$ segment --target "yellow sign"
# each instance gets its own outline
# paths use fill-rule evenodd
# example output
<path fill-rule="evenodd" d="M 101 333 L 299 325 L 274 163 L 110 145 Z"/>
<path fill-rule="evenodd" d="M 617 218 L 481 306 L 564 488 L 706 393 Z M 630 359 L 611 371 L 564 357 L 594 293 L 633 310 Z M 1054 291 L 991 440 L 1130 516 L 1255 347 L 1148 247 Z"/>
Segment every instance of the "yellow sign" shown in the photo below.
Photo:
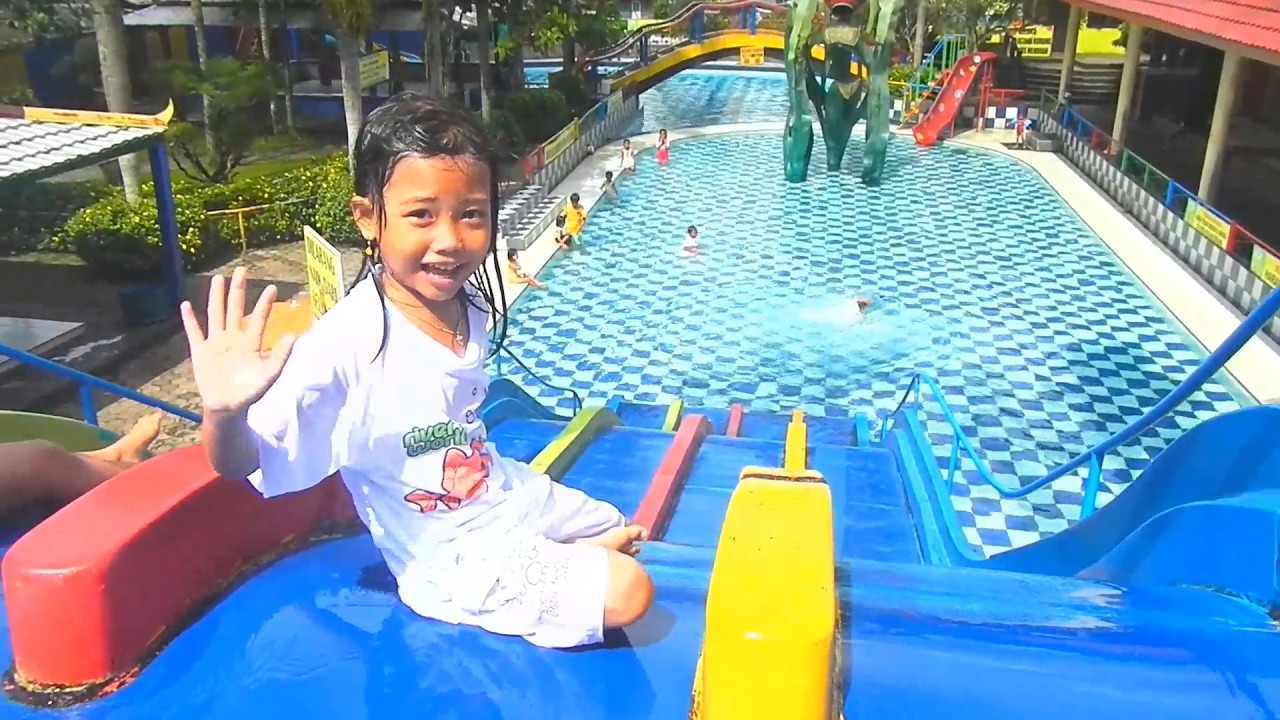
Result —
<path fill-rule="evenodd" d="M 554 136 L 544 144 L 544 164 L 550 164 L 552 160 L 569 148 L 578 137 L 578 131 L 577 122 L 570 124 Z"/>
<path fill-rule="evenodd" d="M 765 56 L 763 47 L 742 47 L 740 50 L 740 64 L 746 66 L 758 66 L 763 65 Z"/>
<path fill-rule="evenodd" d="M 1014 37 L 1014 41 L 1024 57 L 1033 58 L 1047 58 L 1051 56 L 1054 31 L 1052 26 L 1035 25 L 1014 29 L 1011 32 Z"/>
<path fill-rule="evenodd" d="M 1186 209 L 1184 213 L 1184 218 L 1189 225 L 1220 248 L 1226 249 L 1230 232 L 1230 225 L 1210 211 L 1203 208 L 1193 200 L 1188 200 Z"/>
<path fill-rule="evenodd" d="M 304 226 L 303 231 L 308 287 L 313 315 L 318 318 L 335 305 L 345 293 L 346 289 L 343 277 L 341 253 L 310 226 Z"/>
<path fill-rule="evenodd" d="M 1253 245 L 1250 267 L 1251 271 L 1270 287 L 1280 286 L 1280 260 L 1259 245 Z"/>
<path fill-rule="evenodd" d="M 360 86 L 362 90 L 389 80 L 390 74 L 389 55 L 388 51 L 382 50 L 361 57 L 359 66 L 360 80 Z"/>

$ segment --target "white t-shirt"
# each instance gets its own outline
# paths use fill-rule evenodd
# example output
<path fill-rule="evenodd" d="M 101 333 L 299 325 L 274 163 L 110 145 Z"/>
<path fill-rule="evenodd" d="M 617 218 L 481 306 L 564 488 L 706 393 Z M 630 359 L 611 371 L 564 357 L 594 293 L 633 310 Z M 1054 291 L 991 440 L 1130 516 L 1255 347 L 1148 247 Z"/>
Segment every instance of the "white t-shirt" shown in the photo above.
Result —
<path fill-rule="evenodd" d="M 507 538 L 520 535 L 551 481 L 522 463 L 502 458 L 486 440 L 486 430 L 477 413 L 488 389 L 486 313 L 476 308 L 469 311 L 470 339 L 462 358 L 424 334 L 389 302 L 384 307 L 371 279 L 360 283 L 298 340 L 282 375 L 248 414 L 249 426 L 257 436 L 260 467 L 248 480 L 267 498 L 312 487 L 339 470 L 361 518 L 398 582 L 401 599 L 419 614 L 460 623 L 460 592 L 486 592 L 494 579 L 473 577 L 454 582 L 462 550 L 473 554 L 488 544 L 476 535 Z M 492 563 L 470 565 L 483 573 Z"/>

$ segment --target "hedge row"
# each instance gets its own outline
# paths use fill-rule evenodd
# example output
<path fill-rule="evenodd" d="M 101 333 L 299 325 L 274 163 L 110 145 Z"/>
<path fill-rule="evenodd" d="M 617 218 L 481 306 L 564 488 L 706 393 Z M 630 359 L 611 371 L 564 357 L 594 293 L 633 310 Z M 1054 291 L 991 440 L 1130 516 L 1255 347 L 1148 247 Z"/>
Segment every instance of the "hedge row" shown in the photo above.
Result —
<path fill-rule="evenodd" d="M 302 224 L 310 224 L 334 242 L 345 242 L 353 236 L 349 207 L 352 189 L 344 154 L 336 154 L 313 164 L 269 176 L 255 177 L 214 186 L 185 184 L 175 187 L 174 196 L 179 242 L 187 271 L 198 271 L 240 247 L 242 234 L 235 214 L 210 215 L 221 209 L 267 206 L 244 213 L 247 247 L 262 247 L 300 239 Z M 144 198 L 138 203 L 128 204 L 120 191 L 111 188 L 103 198 L 78 210 L 52 239 L 50 248 L 75 252 L 97 276 L 110 282 L 130 282 L 158 277 L 162 267 L 159 226 L 153 186 L 149 182 L 142 187 Z"/>
<path fill-rule="evenodd" d="M 261 247 L 299 240 L 303 224 L 310 224 L 333 243 L 347 244 L 356 237 L 349 210 L 353 189 L 345 154 L 338 153 L 308 165 L 280 173 L 235 180 L 221 185 L 174 184 L 174 198 L 179 240 L 187 272 L 200 271 L 240 249 L 242 235 L 236 214 L 216 214 L 219 210 L 264 206 L 244 213 L 246 248 Z M 154 189 L 150 182 L 142 187 L 143 200 L 130 205 L 121 191 L 98 181 L 77 182 L 43 182 L 0 196 L 0 249 L 12 252 L 46 249 L 75 252 L 96 276 L 109 282 L 133 282 L 159 278 L 163 265 Z M 564 127 L 590 101 L 576 76 L 557 77 L 555 89 L 533 89 L 509 95 L 490 121 L 490 129 L 511 152 L 543 142 Z"/>

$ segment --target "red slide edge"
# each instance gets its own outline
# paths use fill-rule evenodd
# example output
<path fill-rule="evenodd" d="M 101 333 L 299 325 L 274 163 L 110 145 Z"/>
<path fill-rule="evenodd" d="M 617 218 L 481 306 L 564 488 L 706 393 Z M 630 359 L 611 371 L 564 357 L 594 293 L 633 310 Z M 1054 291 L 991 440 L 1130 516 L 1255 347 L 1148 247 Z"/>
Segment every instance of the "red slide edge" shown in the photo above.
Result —
<path fill-rule="evenodd" d="M 740 437 L 744 414 L 744 409 L 742 405 L 736 403 L 731 405 L 724 435 L 727 437 Z"/>
<path fill-rule="evenodd" d="M 632 522 L 646 528 L 648 540 L 660 540 L 676 504 L 678 497 L 702 442 L 710 434 L 711 426 L 704 416 L 693 414 L 684 417 L 667 452 L 652 479 L 649 487 L 639 505 Z"/>
<path fill-rule="evenodd" d="M 81 701 L 104 695 L 128 683 L 155 654 L 233 584 L 274 559 L 321 536 L 341 533 L 358 526 L 349 495 L 337 475 L 309 490 L 266 501 L 247 482 L 222 479 L 212 469 L 201 446 L 182 448 L 134 466 L 73 502 L 17 540 L 0 564 L 10 627 L 16 683 L 21 692 L 68 690 Z M 55 705 L 77 702 L 67 696 Z"/>

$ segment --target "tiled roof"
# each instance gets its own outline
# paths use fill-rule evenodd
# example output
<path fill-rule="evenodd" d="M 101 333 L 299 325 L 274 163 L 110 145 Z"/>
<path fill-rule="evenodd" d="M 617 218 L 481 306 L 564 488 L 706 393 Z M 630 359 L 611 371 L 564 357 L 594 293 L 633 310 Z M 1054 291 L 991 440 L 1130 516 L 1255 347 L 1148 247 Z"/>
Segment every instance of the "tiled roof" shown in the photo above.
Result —
<path fill-rule="evenodd" d="M 1226 44 L 1246 46 L 1280 58 L 1280 0 L 1083 0 L 1079 4 L 1106 14 L 1110 11 L 1117 15 L 1149 20 L 1152 27 L 1162 29 L 1172 26 L 1194 35 L 1207 36 Z"/>
<path fill-rule="evenodd" d="M 165 130 L 160 127 L 120 127 L 44 122 L 0 116 L 0 184 L 18 179 L 39 179 L 77 168 L 99 163 L 122 154 L 124 150 L 139 149 Z"/>

